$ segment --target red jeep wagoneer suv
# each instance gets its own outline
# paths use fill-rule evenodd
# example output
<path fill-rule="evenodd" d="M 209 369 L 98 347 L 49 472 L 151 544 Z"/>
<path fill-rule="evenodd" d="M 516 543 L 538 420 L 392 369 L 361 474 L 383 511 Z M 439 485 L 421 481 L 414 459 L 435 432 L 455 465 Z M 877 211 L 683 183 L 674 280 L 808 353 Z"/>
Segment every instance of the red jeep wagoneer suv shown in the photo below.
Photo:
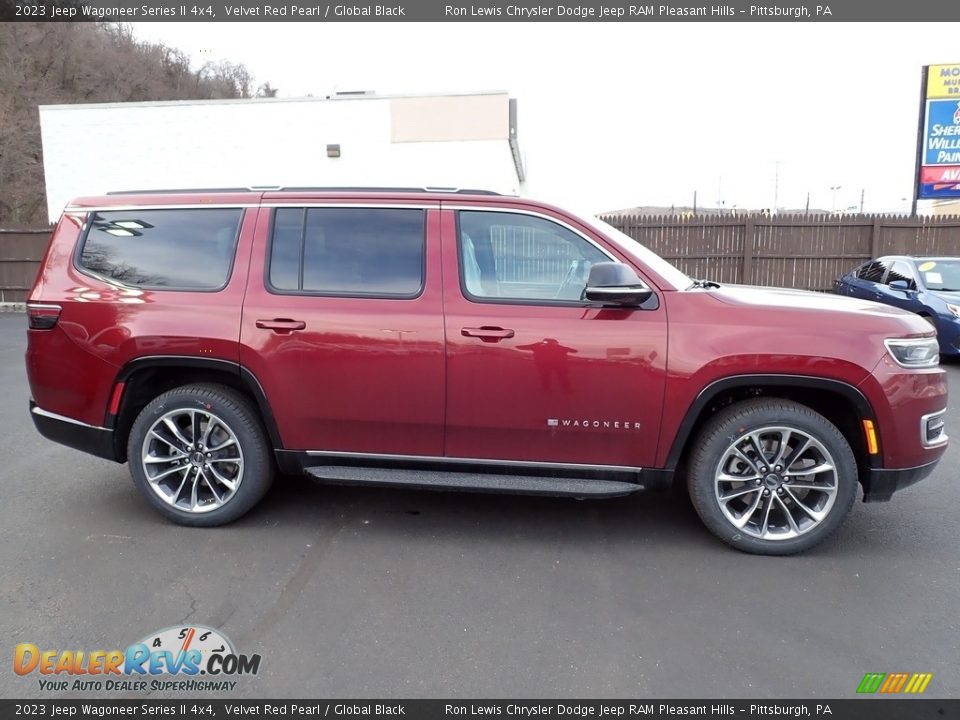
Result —
<path fill-rule="evenodd" d="M 732 546 L 756 553 L 789 554 L 811 547 L 839 527 L 861 487 L 865 501 L 888 500 L 895 491 L 928 475 L 945 451 L 946 383 L 933 330 L 922 318 L 889 306 L 819 294 L 695 281 L 610 226 L 538 202 L 477 191 L 290 189 L 278 191 L 175 191 L 80 198 L 64 209 L 29 300 L 28 368 L 33 420 L 43 436 L 117 462 L 128 462 L 136 485 L 153 508 L 179 524 L 211 526 L 231 522 L 250 509 L 266 493 L 275 471 L 307 474 L 322 482 L 598 497 L 684 483 L 707 528 Z"/>

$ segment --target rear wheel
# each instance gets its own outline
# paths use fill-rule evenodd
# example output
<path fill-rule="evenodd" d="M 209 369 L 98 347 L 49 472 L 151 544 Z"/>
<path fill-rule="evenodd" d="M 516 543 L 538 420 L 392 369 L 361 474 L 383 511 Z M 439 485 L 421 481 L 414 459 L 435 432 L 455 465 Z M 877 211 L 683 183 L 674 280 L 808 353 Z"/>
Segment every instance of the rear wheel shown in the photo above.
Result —
<path fill-rule="evenodd" d="M 757 399 L 730 406 L 709 420 L 697 439 L 688 474 L 688 488 L 693 504 L 704 523 L 718 537 L 737 549 L 759 554 L 786 555 L 804 551 L 823 541 L 842 524 L 856 497 L 857 465 L 849 445 L 840 431 L 823 416 L 798 403 L 776 399 Z"/>
<path fill-rule="evenodd" d="M 132 426 L 128 443 L 128 459 L 135 484 L 154 509 L 178 524 L 194 526 L 215 526 L 232 522 L 253 507 L 269 489 L 273 473 L 269 443 L 255 410 L 244 396 L 225 386 L 198 384 L 178 388 L 158 396 L 143 409 Z"/>

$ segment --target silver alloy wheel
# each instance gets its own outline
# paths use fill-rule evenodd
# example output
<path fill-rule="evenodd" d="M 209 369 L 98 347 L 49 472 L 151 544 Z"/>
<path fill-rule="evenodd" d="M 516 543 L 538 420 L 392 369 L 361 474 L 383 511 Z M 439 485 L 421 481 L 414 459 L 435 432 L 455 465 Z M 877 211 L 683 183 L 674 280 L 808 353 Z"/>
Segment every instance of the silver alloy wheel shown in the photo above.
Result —
<path fill-rule="evenodd" d="M 166 503 L 180 510 L 191 513 L 206 513 L 221 507 L 234 496 L 243 478 L 243 454 L 237 436 L 221 418 L 207 410 L 177 409 L 164 414 L 152 425 L 143 442 L 141 456 L 143 470 L 150 487 Z"/>
<path fill-rule="evenodd" d="M 792 539 L 811 531 L 825 520 L 836 501 L 838 486 L 836 463 L 824 444 L 809 434 L 792 427 L 770 426 L 749 432 L 739 437 L 726 448 L 715 471 L 715 495 L 723 514 L 738 530 L 753 537 L 775 541 Z"/>

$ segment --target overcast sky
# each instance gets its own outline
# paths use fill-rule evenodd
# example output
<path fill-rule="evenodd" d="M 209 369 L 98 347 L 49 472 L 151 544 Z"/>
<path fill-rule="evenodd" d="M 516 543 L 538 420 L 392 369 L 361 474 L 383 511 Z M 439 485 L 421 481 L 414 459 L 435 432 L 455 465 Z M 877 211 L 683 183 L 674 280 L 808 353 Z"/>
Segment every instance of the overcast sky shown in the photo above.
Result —
<path fill-rule="evenodd" d="M 598 211 L 643 205 L 690 205 L 696 189 L 700 206 L 773 207 L 778 176 L 777 207 L 803 208 L 809 191 L 811 207 L 830 210 L 859 205 L 864 190 L 867 212 L 908 210 L 914 169 L 921 65 L 960 62 L 960 48 L 939 41 L 960 34 L 960 24 L 664 23 L 140 23 L 137 35 L 188 51 L 197 63 L 223 59 L 244 63 L 260 82 L 269 81 L 283 96 L 324 95 L 343 90 L 372 90 L 382 93 L 506 90 L 519 101 L 519 141 L 526 157 L 530 195 Z"/>

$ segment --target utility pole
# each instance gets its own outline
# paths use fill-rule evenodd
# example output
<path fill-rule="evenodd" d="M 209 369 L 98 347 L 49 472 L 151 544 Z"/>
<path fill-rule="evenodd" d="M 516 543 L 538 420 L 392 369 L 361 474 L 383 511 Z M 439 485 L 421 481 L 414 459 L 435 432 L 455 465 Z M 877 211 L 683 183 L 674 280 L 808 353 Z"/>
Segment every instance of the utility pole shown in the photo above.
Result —
<path fill-rule="evenodd" d="M 693 215 L 697 215 L 697 192 L 695 189 L 693 196 Z"/>
<path fill-rule="evenodd" d="M 810 192 L 808 191 L 806 195 L 805 216 L 809 216 L 810 198 Z"/>
<path fill-rule="evenodd" d="M 864 212 L 865 188 L 861 190 L 860 207 L 860 214 L 862 215 Z"/>
<path fill-rule="evenodd" d="M 774 199 L 772 211 L 773 215 L 777 214 L 779 190 L 779 166 L 784 162 L 779 160 L 774 161 L 775 169 L 775 176 Z"/>

